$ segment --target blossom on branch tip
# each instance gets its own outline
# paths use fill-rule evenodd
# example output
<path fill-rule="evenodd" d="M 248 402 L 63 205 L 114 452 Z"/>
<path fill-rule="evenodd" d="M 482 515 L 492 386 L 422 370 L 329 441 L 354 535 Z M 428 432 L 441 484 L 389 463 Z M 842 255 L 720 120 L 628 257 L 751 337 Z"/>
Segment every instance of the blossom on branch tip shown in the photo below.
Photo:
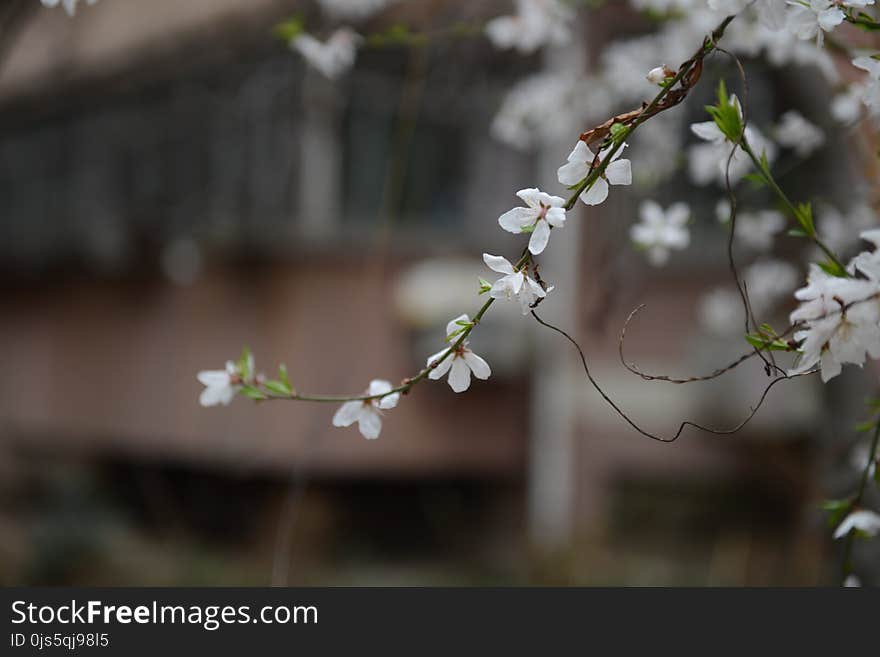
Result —
<path fill-rule="evenodd" d="M 347 27 L 338 28 L 324 43 L 307 33 L 296 35 L 290 42 L 290 47 L 299 52 L 308 63 L 329 79 L 334 80 L 352 67 L 355 61 L 357 48 L 363 37 Z"/>
<path fill-rule="evenodd" d="M 545 290 L 542 286 L 524 272 L 525 267 L 515 270 L 512 264 L 506 259 L 502 257 L 484 253 L 483 258 L 486 265 L 495 272 L 503 274 L 502 278 L 496 280 L 489 290 L 490 297 L 497 299 L 505 299 L 510 300 L 514 298 L 519 300 L 523 316 L 527 315 L 533 308 L 539 300 L 545 298 L 553 289 L 552 285 Z"/>
<path fill-rule="evenodd" d="M 655 266 L 661 266 L 667 262 L 671 251 L 687 248 L 690 239 L 690 235 L 686 225 L 690 217 L 690 209 L 688 205 L 680 202 L 672 205 L 665 211 L 658 203 L 652 200 L 646 200 L 641 205 L 639 213 L 641 222 L 631 227 L 630 234 L 632 240 L 641 248 L 645 249 L 650 263 Z"/>
<path fill-rule="evenodd" d="M 227 361 L 225 369 L 213 371 L 202 371 L 197 374 L 197 378 L 205 387 L 200 396 L 199 401 L 203 407 L 211 407 L 219 404 L 226 405 L 230 404 L 239 390 L 246 375 L 234 361 Z M 248 354 L 247 370 L 253 372 L 253 357 Z"/>
<path fill-rule="evenodd" d="M 515 208 L 501 215 L 498 220 L 499 224 L 504 230 L 513 233 L 531 232 L 528 248 L 533 255 L 537 255 L 543 252 L 549 239 L 551 227 L 560 228 L 565 224 L 566 214 L 564 207 L 565 201 L 562 197 L 548 195 L 535 187 L 518 191 L 516 195 L 526 203 L 527 207 L 521 207 Z"/>
<path fill-rule="evenodd" d="M 632 181 L 631 161 L 627 159 L 619 159 L 627 145 L 626 143 L 611 146 L 599 152 L 598 159 L 584 141 L 579 140 L 563 165 L 557 171 L 558 181 L 562 184 L 568 186 L 576 186 L 585 180 L 592 170 L 592 165 L 595 160 L 597 168 L 610 157 L 602 175 L 596 178 L 592 185 L 581 193 L 580 198 L 587 205 L 599 205 L 607 198 L 609 191 L 609 185 L 630 185 Z"/>
<path fill-rule="evenodd" d="M 379 437 L 382 426 L 382 411 L 394 408 L 398 404 L 400 393 L 387 394 L 394 388 L 387 380 L 373 379 L 364 395 L 374 398 L 363 400 L 356 400 L 345 402 L 333 416 L 332 424 L 337 427 L 347 427 L 357 422 L 360 433 L 367 439 L 375 439 Z"/>
<path fill-rule="evenodd" d="M 675 72 L 664 65 L 651 69 L 645 78 L 653 84 L 659 85 L 669 78 L 675 76 Z"/>
<path fill-rule="evenodd" d="M 877 280 L 835 277 L 827 273 L 814 263 L 810 268 L 807 286 L 795 292 L 795 297 L 801 302 L 798 308 L 790 314 L 791 324 L 803 324 L 804 328 L 794 334 L 794 339 L 801 343 L 799 360 L 792 374 L 804 373 L 818 364 L 821 370 L 821 377 L 824 383 L 842 372 L 842 365 L 847 363 L 863 365 L 867 355 L 873 358 L 880 358 L 880 286 Z"/>
<path fill-rule="evenodd" d="M 430 367 L 436 363 L 427 376 L 433 380 L 438 380 L 448 373 L 448 385 L 457 393 L 466 391 L 470 387 L 471 374 L 482 380 L 488 379 L 491 374 L 491 370 L 487 362 L 468 347 L 468 343 L 465 339 L 458 347 L 449 347 L 430 356 L 427 360 L 426 366 Z M 463 314 L 448 323 L 446 330 L 448 342 L 455 343 L 456 337 L 471 323 L 468 314 Z M 452 353 L 448 355 L 449 349 L 453 349 Z"/>
<path fill-rule="evenodd" d="M 843 538 L 853 530 L 860 532 L 872 537 L 880 533 L 880 515 L 870 510 L 863 509 L 859 509 L 852 512 L 842 521 L 833 534 L 834 539 Z"/>

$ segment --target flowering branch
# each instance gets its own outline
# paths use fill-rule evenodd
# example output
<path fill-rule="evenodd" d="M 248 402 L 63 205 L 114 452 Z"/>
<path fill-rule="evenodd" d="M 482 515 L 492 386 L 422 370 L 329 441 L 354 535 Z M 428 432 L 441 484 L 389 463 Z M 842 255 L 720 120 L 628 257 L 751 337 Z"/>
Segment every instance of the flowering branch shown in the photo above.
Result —
<path fill-rule="evenodd" d="M 704 58 L 714 51 L 726 28 L 735 16 L 727 17 L 716 27 L 690 59 L 683 63 L 676 74 L 669 79 L 651 101 L 643 104 L 641 108 L 614 117 L 605 123 L 582 134 L 579 141 L 584 143 L 602 140 L 602 145 L 592 160 L 588 174 L 577 184 L 571 186 L 572 193 L 562 206 L 566 211 L 572 209 L 579 198 L 587 194 L 605 174 L 625 146 L 625 139 L 648 119 L 680 103 L 699 79 Z M 432 371 L 462 348 L 470 334 L 497 297 L 490 297 L 461 331 L 452 345 L 412 377 L 405 379 L 395 387 L 387 386 L 380 392 L 368 392 L 356 395 L 332 395 L 300 393 L 282 381 L 267 381 L 253 373 L 233 373 L 226 384 L 232 386 L 240 386 L 245 395 L 256 401 L 281 400 L 325 403 L 366 402 L 380 402 L 386 397 L 408 393 L 417 384 L 428 378 Z M 532 254 L 526 248 L 513 267 L 513 272 L 524 272 L 533 262 Z M 533 307 L 541 302 L 536 298 Z"/>

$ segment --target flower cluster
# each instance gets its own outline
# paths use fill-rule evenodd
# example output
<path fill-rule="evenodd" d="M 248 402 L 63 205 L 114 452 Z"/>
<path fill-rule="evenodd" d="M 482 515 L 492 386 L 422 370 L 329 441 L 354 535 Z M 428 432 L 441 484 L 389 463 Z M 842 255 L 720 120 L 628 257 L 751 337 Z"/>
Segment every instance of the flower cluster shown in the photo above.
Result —
<path fill-rule="evenodd" d="M 862 252 L 850 261 L 847 270 L 850 276 L 846 277 L 832 275 L 816 264 L 811 265 L 806 287 L 794 293 L 800 304 L 790 317 L 791 323 L 803 327 L 793 336 L 800 344 L 800 358 L 793 373 L 805 372 L 818 364 L 822 380 L 827 381 L 841 373 L 843 363 L 863 365 L 867 355 L 874 359 L 880 358 L 880 250 L 880 229 L 862 233 L 862 238 L 872 243 L 876 250 Z"/>

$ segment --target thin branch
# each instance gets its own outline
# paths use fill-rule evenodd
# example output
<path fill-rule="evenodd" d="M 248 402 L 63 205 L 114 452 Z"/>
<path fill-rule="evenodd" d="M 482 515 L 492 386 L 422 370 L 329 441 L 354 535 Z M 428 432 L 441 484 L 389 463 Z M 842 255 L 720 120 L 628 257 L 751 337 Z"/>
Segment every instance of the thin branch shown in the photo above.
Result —
<path fill-rule="evenodd" d="M 644 308 L 646 304 L 641 304 L 630 313 L 625 322 L 621 331 L 618 342 L 618 353 L 621 364 L 632 373 L 647 381 L 661 381 L 676 384 L 685 384 L 710 380 L 720 377 L 755 356 L 760 351 L 756 348 L 741 355 L 737 359 L 707 375 L 701 375 L 682 378 L 676 378 L 666 375 L 652 375 L 639 370 L 635 363 L 627 363 L 624 356 L 624 343 L 627 330 L 634 317 Z"/>
<path fill-rule="evenodd" d="M 783 374 L 769 382 L 762 393 L 757 403 L 740 423 L 729 429 L 717 429 L 709 427 L 687 420 L 681 422 L 676 432 L 671 437 L 663 437 L 645 430 L 633 420 L 611 399 L 591 373 L 584 351 L 575 339 L 562 329 L 544 321 L 533 310 L 532 315 L 538 323 L 558 333 L 564 337 L 574 346 L 578 353 L 585 373 L 592 386 L 622 419 L 641 435 L 657 442 L 670 443 L 675 442 L 682 434 L 685 428 L 692 427 L 699 430 L 717 435 L 729 435 L 737 433 L 751 421 L 760 409 L 771 389 L 780 382 L 818 373 L 817 369 L 795 374 Z"/>
<path fill-rule="evenodd" d="M 598 149 L 590 171 L 586 178 L 574 188 L 564 206 L 567 211 L 573 208 L 581 194 L 590 189 L 603 174 L 617 151 L 623 147 L 625 139 L 647 120 L 663 111 L 681 103 L 701 77 L 703 59 L 718 48 L 717 43 L 722 37 L 727 27 L 737 15 L 729 15 L 705 39 L 693 56 L 682 64 L 676 74 L 657 94 L 649 103 L 643 103 L 641 108 L 615 117 L 580 135 L 580 139 L 588 143 L 603 140 L 602 147 Z M 259 400 L 279 400 L 336 403 L 379 400 L 393 394 L 407 394 L 414 386 L 427 378 L 431 371 L 453 354 L 464 342 L 495 300 L 489 297 L 455 342 L 437 360 L 430 363 L 413 377 L 405 379 L 399 385 L 384 393 L 376 395 L 325 395 L 300 393 L 294 390 L 290 395 L 281 395 L 268 390 L 258 389 L 262 396 Z M 514 267 L 518 272 L 533 263 L 531 255 L 526 248 Z M 600 159 L 599 155 L 605 147 L 612 149 L 604 159 Z M 612 129 L 615 124 L 623 127 L 616 132 Z"/>

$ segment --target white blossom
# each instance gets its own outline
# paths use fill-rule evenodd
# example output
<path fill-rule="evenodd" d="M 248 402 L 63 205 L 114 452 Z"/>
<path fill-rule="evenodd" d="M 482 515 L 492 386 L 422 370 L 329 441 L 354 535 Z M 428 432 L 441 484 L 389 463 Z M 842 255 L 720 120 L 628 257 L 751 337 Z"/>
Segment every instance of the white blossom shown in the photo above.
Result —
<path fill-rule="evenodd" d="M 400 396 L 398 392 L 387 394 L 394 388 L 389 381 L 377 379 L 373 379 L 364 395 L 374 398 L 363 400 L 346 401 L 333 416 L 332 424 L 337 427 L 347 427 L 357 422 L 360 433 L 367 439 L 375 439 L 379 437 L 382 426 L 382 411 L 391 409 L 397 406 Z"/>
<path fill-rule="evenodd" d="M 515 208 L 501 215 L 498 220 L 499 224 L 504 230 L 513 233 L 531 232 L 528 248 L 533 255 L 541 254 L 548 243 L 551 227 L 560 228 L 565 224 L 566 214 L 564 207 L 565 201 L 562 197 L 548 195 L 536 188 L 529 188 L 518 191 L 516 195 L 526 203 L 527 207 L 521 207 Z"/>
<path fill-rule="evenodd" d="M 608 197 L 609 185 L 630 185 L 632 181 L 631 162 L 627 159 L 619 159 L 627 145 L 625 143 L 617 146 L 613 145 L 600 152 L 597 164 L 604 162 L 610 155 L 610 160 L 601 176 L 596 179 L 590 188 L 581 193 L 580 198 L 587 205 L 599 205 Z M 567 159 L 567 163 L 559 167 L 557 174 L 560 183 L 567 186 L 576 185 L 584 180 L 590 173 L 595 156 L 591 150 L 584 141 L 579 140 Z M 611 150 L 615 151 L 612 155 Z"/>
<path fill-rule="evenodd" d="M 631 227 L 630 234 L 632 240 L 640 247 L 645 249 L 650 263 L 655 266 L 661 266 L 667 262 L 671 251 L 683 249 L 689 245 L 690 235 L 686 225 L 690 217 L 690 209 L 688 205 L 680 202 L 672 205 L 665 211 L 658 203 L 652 200 L 646 200 L 641 205 L 639 213 L 641 222 Z"/>
<path fill-rule="evenodd" d="M 866 354 L 872 358 L 880 358 L 880 304 L 876 298 L 880 293 L 880 281 L 832 276 L 813 263 L 810 268 L 807 287 L 798 290 L 794 295 L 802 304 L 789 316 L 792 324 L 803 323 L 805 328 L 794 335 L 795 340 L 803 341 L 797 366 L 791 373 L 803 373 L 818 364 L 821 370 L 823 383 L 838 375 L 846 363 L 861 365 L 865 362 Z"/>
<path fill-rule="evenodd" d="M 868 72 L 869 82 L 863 87 L 861 96 L 864 104 L 872 110 L 876 112 L 880 111 L 880 60 L 867 56 L 863 56 L 852 59 L 852 64 L 856 67 Z"/>
<path fill-rule="evenodd" d="M 516 270 L 508 260 L 502 257 L 484 253 L 483 258 L 485 263 L 491 270 L 505 275 L 491 286 L 489 294 L 492 298 L 509 300 L 516 298 L 520 303 L 522 314 L 526 315 L 532 310 L 532 306 L 545 297 L 553 290 L 552 285 L 545 290 L 540 284 L 526 274 L 522 269 Z"/>
<path fill-rule="evenodd" d="M 41 3 L 48 8 L 53 8 L 61 5 L 70 17 L 74 15 L 79 0 L 41 0 Z M 93 5 L 98 1 L 96 0 L 85 0 L 86 4 Z"/>
<path fill-rule="evenodd" d="M 440 362 L 429 372 L 428 377 L 433 380 L 438 380 L 448 373 L 448 385 L 457 393 L 464 392 L 469 388 L 471 380 L 471 373 L 478 378 L 483 380 L 488 379 L 491 374 L 491 370 L 487 362 L 471 350 L 466 339 L 450 354 L 440 361 L 442 357 L 447 354 L 450 348 L 446 348 L 430 356 L 427 360 L 426 366 L 430 368 L 433 363 Z M 462 323 L 466 324 L 470 322 L 468 314 L 463 314 L 448 323 L 446 330 L 448 342 L 454 342 L 457 334 L 461 332 L 463 328 Z"/>
<path fill-rule="evenodd" d="M 815 38 L 817 45 L 822 46 L 825 32 L 830 32 L 844 20 L 845 14 L 833 0 L 788 0 L 792 8 L 788 14 L 787 29 L 800 39 L 805 40 Z"/>
<path fill-rule="evenodd" d="M 485 32 L 490 41 L 497 47 L 503 49 L 513 48 L 522 53 L 529 54 L 546 45 L 565 45 L 570 39 L 570 23 L 574 15 L 571 9 L 558 0 L 516 0 L 517 13 L 512 16 L 500 16 L 489 21 L 485 27 Z"/>
<path fill-rule="evenodd" d="M 225 369 L 213 371 L 202 371 L 197 374 L 197 378 L 205 387 L 200 396 L 199 401 L 203 407 L 211 407 L 219 404 L 226 405 L 230 404 L 241 387 L 242 375 L 236 363 L 232 361 L 227 361 Z M 253 371 L 253 362 L 251 356 L 249 370 Z"/>
<path fill-rule="evenodd" d="M 874 248 L 874 251 L 865 251 L 854 257 L 848 264 L 847 269 L 850 274 L 854 276 L 863 276 L 872 281 L 880 283 L 880 229 L 867 230 L 860 234 L 861 239 L 871 243 Z"/>
<path fill-rule="evenodd" d="M 290 47 L 299 52 L 309 64 L 330 80 L 335 79 L 352 67 L 355 61 L 357 48 L 362 37 L 348 27 L 338 28 L 324 43 L 307 33 L 296 35 L 290 42 Z"/>
<path fill-rule="evenodd" d="M 864 509 L 858 509 L 847 515 L 837 528 L 833 535 L 835 539 L 843 538 L 853 530 L 858 531 L 873 537 L 880 533 L 880 515 L 870 510 Z"/>
<path fill-rule="evenodd" d="M 646 79 L 653 84 L 661 85 L 669 76 L 667 66 L 660 66 L 652 69 L 647 73 Z"/>
<path fill-rule="evenodd" d="M 781 116 L 779 125 L 775 128 L 774 135 L 777 142 L 782 146 L 793 149 L 798 156 L 805 157 L 809 155 L 824 144 L 825 140 L 824 134 L 820 128 L 809 121 L 795 110 L 791 110 Z"/>

